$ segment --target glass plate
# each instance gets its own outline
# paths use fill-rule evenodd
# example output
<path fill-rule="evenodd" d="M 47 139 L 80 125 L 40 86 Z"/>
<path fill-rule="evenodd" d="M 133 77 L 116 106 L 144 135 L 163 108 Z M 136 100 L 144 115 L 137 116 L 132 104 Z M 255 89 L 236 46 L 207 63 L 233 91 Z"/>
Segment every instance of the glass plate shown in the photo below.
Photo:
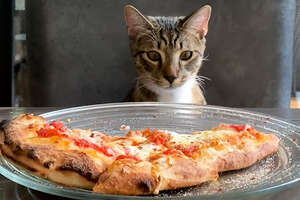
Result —
<path fill-rule="evenodd" d="M 70 198 L 79 199 L 178 199 L 194 199 L 198 198 L 205 199 L 228 199 L 253 196 L 260 194 L 274 191 L 278 191 L 298 181 L 300 177 L 300 150 L 299 146 L 300 140 L 300 128 L 297 126 L 274 117 L 238 109 L 210 106 L 206 106 L 179 104 L 145 103 L 126 103 L 122 104 L 109 104 L 95 105 L 65 109 L 43 114 L 41 115 L 50 120 L 62 120 L 71 128 L 81 128 L 85 129 L 89 128 L 114 135 L 126 134 L 119 129 L 122 124 L 128 125 L 133 129 L 141 129 L 150 127 L 157 129 L 165 129 L 182 133 L 191 133 L 192 131 L 209 129 L 221 123 L 227 123 L 242 124 L 247 123 L 262 131 L 275 133 L 281 139 L 279 152 L 246 169 L 230 172 L 222 173 L 218 181 L 207 183 L 197 186 L 165 192 L 161 192 L 158 196 L 131 196 L 98 194 L 88 190 L 62 186 L 38 177 L 31 174 L 2 157 L 0 160 L 0 173 L 9 179 L 17 183 L 39 191 Z"/>

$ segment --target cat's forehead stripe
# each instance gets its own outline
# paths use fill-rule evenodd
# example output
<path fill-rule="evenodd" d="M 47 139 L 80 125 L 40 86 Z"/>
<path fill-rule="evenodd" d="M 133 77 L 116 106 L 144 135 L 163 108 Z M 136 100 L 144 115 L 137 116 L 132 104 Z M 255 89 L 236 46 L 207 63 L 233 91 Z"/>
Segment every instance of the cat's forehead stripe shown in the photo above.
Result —
<path fill-rule="evenodd" d="M 164 41 L 165 45 L 168 45 L 169 41 L 168 43 L 168 37 L 165 37 L 163 33 L 163 29 L 160 29 L 159 33 L 160 37 L 161 40 Z"/>
<path fill-rule="evenodd" d="M 179 39 L 179 32 L 177 29 L 177 28 L 179 21 L 184 17 L 166 17 L 158 16 L 156 17 L 148 16 L 149 20 L 156 25 L 160 26 L 159 27 L 158 39 L 157 44 L 157 46 L 160 50 L 161 46 L 161 42 L 165 44 L 165 46 L 176 48 L 178 39 Z M 182 48 L 182 45 L 178 45 L 178 46 Z"/>
<path fill-rule="evenodd" d="M 175 29 L 175 34 L 176 32 L 175 37 L 174 41 L 173 39 L 174 43 L 174 47 L 176 47 L 176 43 L 179 37 L 179 33 L 177 29 Z"/>

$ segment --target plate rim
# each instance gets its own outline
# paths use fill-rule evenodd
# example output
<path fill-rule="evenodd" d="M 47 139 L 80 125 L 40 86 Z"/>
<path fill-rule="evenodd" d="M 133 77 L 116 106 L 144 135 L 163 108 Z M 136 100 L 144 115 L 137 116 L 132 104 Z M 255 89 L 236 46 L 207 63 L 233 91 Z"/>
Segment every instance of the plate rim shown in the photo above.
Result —
<path fill-rule="evenodd" d="M 96 104 L 89 105 L 83 106 L 79 106 L 61 109 L 40 114 L 40 116 L 47 118 L 52 117 L 56 115 L 73 113 L 77 111 L 86 111 L 96 109 L 111 108 L 134 107 L 174 107 L 178 109 L 183 108 L 191 107 L 203 109 L 207 108 L 208 109 L 227 111 L 249 115 L 250 114 L 257 117 L 265 118 L 269 118 L 276 121 L 279 121 L 296 129 L 300 130 L 300 126 L 282 118 L 254 111 L 250 111 L 246 109 L 242 108 L 236 108 L 219 106 L 209 105 L 184 104 L 170 103 L 148 102 L 130 102 L 128 103 L 118 103 Z M 300 182 L 300 176 L 292 181 L 285 182 L 281 184 L 268 186 L 266 187 L 244 191 L 239 190 L 235 191 L 231 191 L 223 193 L 198 195 L 185 197 L 181 196 L 174 197 L 152 196 L 138 196 L 118 195 L 114 195 L 98 193 L 92 191 L 86 190 L 83 191 L 89 192 L 85 195 L 92 195 L 91 199 L 92 198 L 109 198 L 132 199 L 151 199 L 155 198 L 162 199 L 180 199 L 184 198 L 191 199 L 204 198 L 202 199 L 228 198 L 235 198 L 244 196 L 248 196 L 256 192 L 256 196 L 273 192 L 274 188 L 278 192 L 292 186 L 296 185 L 295 183 Z M 64 197 L 71 197 L 64 192 L 72 193 L 73 188 L 71 187 L 62 186 L 62 187 L 63 193 L 57 193 L 55 192 L 57 189 L 47 187 L 46 185 L 41 185 L 46 189 L 42 191 L 40 187 L 35 187 L 32 185 L 27 185 L 21 181 L 15 180 L 21 177 L 15 174 L 12 174 L 16 176 L 14 180 L 7 175 L 11 173 L 0 164 L 0 173 L 7 178 L 19 184 L 29 188 L 50 194 L 56 195 Z M 77 193 L 77 190 L 83 190 L 78 188 L 74 188 L 76 189 L 73 193 Z M 6 161 L 15 166 L 14 164 L 6 160 Z M 51 181 L 51 183 L 61 186 Z M 9 172 L 4 174 L 3 171 Z M 5 159 L 2 155 L 1 159 Z M 36 181 L 34 184 L 37 185 Z M 73 196 L 72 198 L 77 198 Z M 50 180 L 44 179 L 48 181 Z"/>

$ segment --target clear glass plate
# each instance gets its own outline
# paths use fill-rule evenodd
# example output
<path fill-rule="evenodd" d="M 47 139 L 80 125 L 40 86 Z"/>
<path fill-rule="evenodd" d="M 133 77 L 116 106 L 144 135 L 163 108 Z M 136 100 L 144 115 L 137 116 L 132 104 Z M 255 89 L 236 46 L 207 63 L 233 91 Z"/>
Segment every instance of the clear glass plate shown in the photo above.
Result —
<path fill-rule="evenodd" d="M 124 124 L 129 126 L 133 129 L 141 129 L 150 127 L 157 129 L 165 129 L 182 133 L 191 133 L 192 131 L 209 129 L 221 123 L 227 123 L 242 124 L 247 123 L 262 131 L 275 133 L 281 139 L 279 152 L 246 169 L 230 172 L 222 173 L 218 182 L 205 183 L 201 185 L 172 191 L 162 192 L 157 196 L 133 196 L 111 195 L 100 194 L 87 190 L 62 186 L 46 180 L 31 174 L 2 157 L 0 159 L 0 174 L 17 183 L 36 190 L 47 193 L 77 199 L 174 199 L 178 198 L 183 199 L 228 199 L 253 196 L 264 193 L 278 191 L 285 188 L 298 181 L 300 177 L 300 150 L 299 146 L 300 142 L 300 127 L 274 117 L 238 109 L 210 106 L 175 104 L 147 103 L 125 103 L 123 104 L 107 104 L 86 106 L 60 110 L 43 114 L 41 115 L 50 120 L 63 120 L 70 128 L 87 128 L 108 133 L 112 135 L 120 135 L 126 133 L 120 130 L 120 126 Z"/>

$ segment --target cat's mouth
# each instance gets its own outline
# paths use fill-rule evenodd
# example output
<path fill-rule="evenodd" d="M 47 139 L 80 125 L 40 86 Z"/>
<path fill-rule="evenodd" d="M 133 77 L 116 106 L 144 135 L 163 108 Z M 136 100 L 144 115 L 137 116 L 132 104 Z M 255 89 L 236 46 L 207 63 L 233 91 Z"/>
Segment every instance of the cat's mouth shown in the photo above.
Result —
<path fill-rule="evenodd" d="M 168 90 L 172 90 L 183 86 L 188 80 L 184 79 L 176 78 L 178 79 L 174 80 L 171 84 L 170 82 L 163 79 L 151 80 L 152 84 L 157 86 L 158 87 L 162 89 Z"/>
<path fill-rule="evenodd" d="M 174 83 L 166 85 L 161 86 L 166 89 L 175 89 L 182 86 L 182 84 L 183 86 L 185 82 L 181 82 L 183 83 Z"/>

